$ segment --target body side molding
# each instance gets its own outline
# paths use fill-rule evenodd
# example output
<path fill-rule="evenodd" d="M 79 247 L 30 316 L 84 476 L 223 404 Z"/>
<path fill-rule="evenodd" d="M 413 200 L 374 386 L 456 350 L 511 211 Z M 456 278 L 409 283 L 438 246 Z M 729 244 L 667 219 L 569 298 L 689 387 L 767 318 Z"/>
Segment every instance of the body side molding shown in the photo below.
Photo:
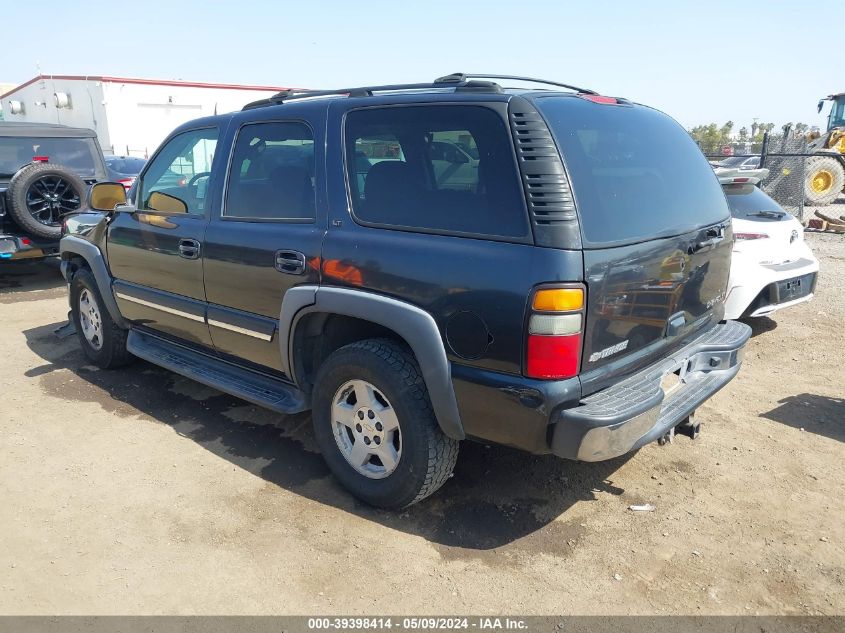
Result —
<path fill-rule="evenodd" d="M 369 321 L 383 326 L 395 332 L 407 342 L 417 359 L 431 399 L 432 407 L 443 432 L 451 438 L 460 440 L 465 438 L 451 377 L 451 369 L 438 327 L 431 315 L 414 305 L 395 299 L 365 291 L 334 287 L 303 286 L 288 290 L 283 300 L 279 329 L 285 373 L 295 380 L 292 358 L 293 335 L 300 320 L 309 313 L 323 313 L 344 315 Z M 305 301 L 312 296 L 311 303 Z"/>

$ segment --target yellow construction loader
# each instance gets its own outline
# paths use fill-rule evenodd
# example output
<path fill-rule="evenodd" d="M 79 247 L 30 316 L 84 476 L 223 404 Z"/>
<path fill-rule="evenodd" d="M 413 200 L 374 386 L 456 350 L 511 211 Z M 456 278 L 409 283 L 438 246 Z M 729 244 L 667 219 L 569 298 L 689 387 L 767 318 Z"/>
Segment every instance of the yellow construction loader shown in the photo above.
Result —
<path fill-rule="evenodd" d="M 806 162 L 804 191 L 806 204 L 813 206 L 823 206 L 834 202 L 845 189 L 845 93 L 840 93 L 821 99 L 818 104 L 818 112 L 822 111 L 826 101 L 832 101 L 832 106 L 828 116 L 827 131 L 823 134 L 817 131 L 811 133 L 808 151 L 815 155 Z"/>

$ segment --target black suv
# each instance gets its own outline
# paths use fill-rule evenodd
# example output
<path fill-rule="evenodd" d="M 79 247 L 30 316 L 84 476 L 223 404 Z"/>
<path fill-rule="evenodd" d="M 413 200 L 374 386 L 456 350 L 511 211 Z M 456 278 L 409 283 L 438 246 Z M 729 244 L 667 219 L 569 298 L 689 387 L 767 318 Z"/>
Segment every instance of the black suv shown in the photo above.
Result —
<path fill-rule="evenodd" d="M 234 113 L 192 121 L 178 128 L 152 156 L 125 203 L 122 185 L 94 185 L 90 205 L 105 212 L 70 218 L 60 247 L 75 325 L 85 354 L 100 367 L 118 366 L 137 356 L 283 414 L 312 409 L 316 437 L 329 468 L 354 495 L 376 506 L 396 508 L 416 502 L 438 489 L 451 474 L 462 439 L 478 439 L 582 461 L 606 460 L 668 436 L 678 426 L 694 432 L 693 411 L 737 374 L 750 328 L 738 322 L 721 323 L 733 238 L 727 203 L 713 171 L 689 135 L 671 118 L 646 106 L 549 81 L 553 90 L 503 89 L 501 77 L 456 75 L 428 83 L 280 94 Z"/>
<path fill-rule="evenodd" d="M 68 214 L 79 212 L 84 206 L 88 185 L 107 179 L 104 158 L 94 130 L 42 123 L 0 122 L 0 260 L 40 257 L 58 254 L 62 217 Z"/>

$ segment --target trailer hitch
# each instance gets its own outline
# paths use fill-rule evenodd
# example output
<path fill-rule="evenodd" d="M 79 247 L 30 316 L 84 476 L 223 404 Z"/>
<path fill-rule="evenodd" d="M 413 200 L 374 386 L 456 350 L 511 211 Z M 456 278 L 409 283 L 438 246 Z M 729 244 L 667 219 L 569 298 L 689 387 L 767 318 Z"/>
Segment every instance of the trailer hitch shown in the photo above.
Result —
<path fill-rule="evenodd" d="M 658 444 L 661 446 L 672 443 L 676 434 L 682 434 L 694 440 L 699 437 L 701 430 L 701 425 L 696 419 L 694 411 L 691 414 L 675 427 L 671 428 L 662 436 L 658 440 Z"/>

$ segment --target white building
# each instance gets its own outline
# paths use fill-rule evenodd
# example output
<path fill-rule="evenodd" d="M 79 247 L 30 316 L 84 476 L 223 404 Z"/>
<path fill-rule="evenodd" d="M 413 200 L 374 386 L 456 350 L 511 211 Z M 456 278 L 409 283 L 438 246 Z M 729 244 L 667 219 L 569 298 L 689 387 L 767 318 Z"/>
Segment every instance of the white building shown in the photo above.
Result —
<path fill-rule="evenodd" d="M 39 75 L 0 96 L 4 121 L 15 121 L 56 123 L 95 130 L 105 153 L 147 157 L 172 130 L 182 123 L 199 117 L 239 110 L 248 102 L 264 98 L 284 89 L 280 87 L 224 84 L 95 76 Z"/>

